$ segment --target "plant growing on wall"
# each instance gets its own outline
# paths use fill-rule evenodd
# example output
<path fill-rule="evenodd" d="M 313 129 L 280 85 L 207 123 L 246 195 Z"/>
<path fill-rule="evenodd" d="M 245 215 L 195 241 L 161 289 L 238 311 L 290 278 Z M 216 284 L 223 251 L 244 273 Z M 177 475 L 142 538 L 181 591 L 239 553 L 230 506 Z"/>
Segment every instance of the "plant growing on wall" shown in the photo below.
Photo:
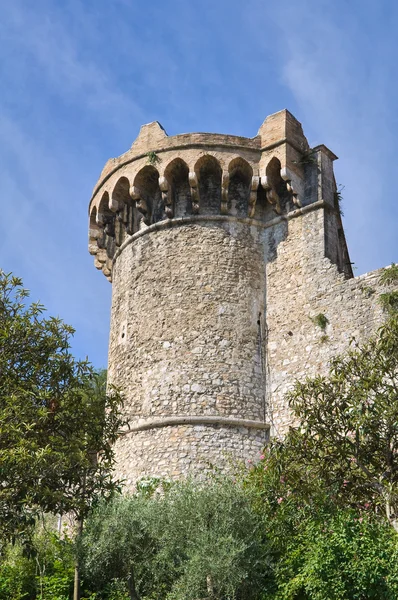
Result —
<path fill-rule="evenodd" d="M 393 314 L 398 312 L 398 289 L 387 291 L 379 295 L 379 301 L 383 309 L 389 314 Z M 380 276 L 380 282 L 385 285 L 389 285 L 398 284 L 398 265 L 392 263 L 390 267 L 384 268 Z"/>
<path fill-rule="evenodd" d="M 310 149 L 302 153 L 301 157 L 300 157 L 299 161 L 297 161 L 300 166 L 312 165 L 316 165 L 317 163 L 317 155 L 315 150 L 310 148 Z"/>
<path fill-rule="evenodd" d="M 398 283 L 398 266 L 394 263 L 392 263 L 390 267 L 387 267 L 383 269 L 381 274 L 380 277 L 380 282 L 383 284 L 391 285 L 390 284 Z"/>
<path fill-rule="evenodd" d="M 149 151 L 147 154 L 147 160 L 149 164 L 154 166 L 159 163 L 161 159 L 159 157 L 155 151 Z"/>
<path fill-rule="evenodd" d="M 326 328 L 329 322 L 329 321 L 324 313 L 320 313 L 311 318 L 313 319 L 312 320 L 316 326 L 318 326 L 324 333 L 326 330 Z"/>
<path fill-rule="evenodd" d="M 335 207 L 339 212 L 341 216 L 345 216 L 344 215 L 342 208 L 343 197 L 342 193 L 345 187 L 345 186 L 341 184 L 340 183 L 334 193 L 334 201 Z"/>

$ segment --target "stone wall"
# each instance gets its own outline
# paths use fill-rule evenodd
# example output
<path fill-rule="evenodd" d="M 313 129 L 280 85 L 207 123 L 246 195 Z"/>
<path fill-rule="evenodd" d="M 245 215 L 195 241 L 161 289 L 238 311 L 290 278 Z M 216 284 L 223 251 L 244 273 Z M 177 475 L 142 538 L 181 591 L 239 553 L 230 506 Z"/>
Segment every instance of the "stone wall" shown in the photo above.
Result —
<path fill-rule="evenodd" d="M 229 454 L 245 459 L 260 453 L 265 441 L 265 374 L 262 362 L 261 334 L 259 330 L 259 316 L 265 312 L 264 230 L 231 218 L 202 220 L 198 218 L 173 221 L 171 225 L 133 236 L 121 251 L 114 264 L 111 333 L 109 351 L 109 376 L 125 391 L 126 411 L 131 427 L 140 429 L 127 435 L 119 443 L 119 466 L 124 475 L 129 471 L 133 480 L 136 467 L 141 474 L 183 473 L 193 464 L 224 461 Z M 166 417 L 171 424 L 177 419 L 196 420 L 197 424 L 159 427 Z M 200 417 L 213 417 L 216 422 L 209 424 Z M 156 423 L 156 428 L 148 429 L 147 422 Z"/>
<path fill-rule="evenodd" d="M 375 332 L 385 318 L 378 299 L 385 289 L 379 282 L 381 270 L 354 278 L 347 279 L 325 255 L 325 220 L 329 217 L 326 209 L 320 209 L 308 213 L 299 218 L 288 221 L 288 235 L 277 248 L 277 258 L 267 264 L 267 320 L 268 336 L 267 359 L 268 363 L 267 382 L 268 418 L 272 427 L 272 435 L 283 435 L 292 421 L 291 414 L 284 398 L 287 390 L 293 385 L 294 381 L 318 374 L 326 374 L 331 357 L 345 352 L 353 341 L 362 342 Z M 320 314 L 325 316 L 328 322 L 324 331 L 316 322 L 315 317 Z"/>

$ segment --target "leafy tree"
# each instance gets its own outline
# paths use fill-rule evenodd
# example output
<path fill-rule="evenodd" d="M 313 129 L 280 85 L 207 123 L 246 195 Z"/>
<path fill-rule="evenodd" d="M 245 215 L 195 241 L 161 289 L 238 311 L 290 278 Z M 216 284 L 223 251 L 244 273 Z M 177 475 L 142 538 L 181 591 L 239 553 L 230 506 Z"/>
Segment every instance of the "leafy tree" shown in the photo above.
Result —
<path fill-rule="evenodd" d="M 84 572 L 97 590 L 105 590 L 116 578 L 125 581 L 129 589 L 130 596 L 133 600 L 139 597 L 138 592 L 149 591 L 156 587 L 157 572 L 152 572 L 153 561 L 158 545 L 158 537 L 153 521 L 157 502 L 140 495 L 130 497 L 119 496 L 109 503 L 100 502 L 89 517 L 81 541 L 81 546 L 83 554 Z"/>
<path fill-rule="evenodd" d="M 271 567 L 269 576 L 263 579 L 261 600 L 367 600 L 373 598 L 380 600 L 394 600 L 398 593 L 398 535 L 388 523 L 384 515 L 379 515 L 363 507 L 352 508 L 350 498 L 344 507 L 343 502 L 336 503 L 333 489 L 329 489 L 322 480 L 313 478 L 308 473 L 299 480 L 300 463 L 291 452 L 292 448 L 287 448 L 281 443 L 275 443 L 267 450 L 262 458 L 245 476 L 244 483 L 255 509 L 262 520 L 263 534 L 267 542 Z"/>
<path fill-rule="evenodd" d="M 139 493 L 131 497 L 121 497 L 108 504 L 98 506 L 88 520 L 82 538 L 82 548 L 86 570 L 93 584 L 105 587 L 115 577 L 127 580 L 130 599 L 145 598 L 187 600 L 207 597 L 216 599 L 227 598 L 254 598 L 259 589 L 262 573 L 267 563 L 264 559 L 265 547 L 261 542 L 260 522 L 253 511 L 248 498 L 239 485 L 224 478 L 203 483 L 191 481 L 175 483 L 161 493 L 150 495 Z"/>
<path fill-rule="evenodd" d="M 398 528 L 398 316 L 393 314 L 380 329 L 378 335 L 362 346 L 352 349 L 345 355 L 332 360 L 330 373 L 327 377 L 319 376 L 297 384 L 289 396 L 290 405 L 299 422 L 299 427 L 291 429 L 284 445 L 284 453 L 296 457 L 292 464 L 300 467 L 290 469 L 290 476 L 298 486 L 311 488 L 311 481 L 321 480 L 340 506 L 357 505 L 377 510 L 382 507 L 390 524 Z"/>
<path fill-rule="evenodd" d="M 398 315 L 390 310 L 389 318 L 374 338 L 361 346 L 353 347 L 346 355 L 333 359 L 329 376 L 319 376 L 296 384 L 288 398 L 297 422 L 283 441 L 274 440 L 245 478 L 245 485 L 263 522 L 264 532 L 269 544 L 273 566 L 273 578 L 264 579 L 264 598 L 276 600 L 323 600 L 368 599 L 391 600 L 398 595 L 398 537 L 396 532 L 397 520 L 398 475 L 397 466 L 398 422 Z"/>
<path fill-rule="evenodd" d="M 74 514 L 80 527 L 92 503 L 99 497 L 111 495 L 118 485 L 112 480 L 111 471 L 114 460 L 113 446 L 122 423 L 120 415 L 121 398 L 115 390 L 106 391 L 106 375 L 95 373 L 88 361 L 76 361 L 70 351 L 70 338 L 74 330 L 55 317 L 43 318 L 44 307 L 37 303 L 27 304 L 28 293 L 22 286 L 21 280 L 0 271 L 0 530 L 2 539 L 6 540 L 27 530 L 39 512 L 62 513 L 70 512 Z"/>
<path fill-rule="evenodd" d="M 26 547 L 19 541 L 5 546 L 0 556 L 0 600 L 36 600 L 69 600 L 73 589 L 74 575 L 74 543 L 64 532 L 61 537 L 56 531 L 54 518 L 48 517 L 36 523 L 28 553 Z"/>
<path fill-rule="evenodd" d="M 267 576 L 267 541 L 262 538 L 261 524 L 252 509 L 249 495 L 243 491 L 240 485 L 225 477 L 201 483 L 190 481 L 172 488 L 165 497 L 167 518 L 163 521 L 164 525 L 162 536 L 163 547 L 168 549 L 165 558 L 167 565 L 175 556 L 182 566 L 180 576 L 174 583 L 169 596 L 173 600 L 194 600 L 198 598 L 243 598 L 247 599 L 255 597 L 259 590 L 260 581 Z"/>
<path fill-rule="evenodd" d="M 21 600 L 25 598 L 31 598 L 35 596 L 35 564 L 24 554 L 22 544 L 17 544 L 13 545 L 3 546 L 0 561 L 0 600 Z"/>

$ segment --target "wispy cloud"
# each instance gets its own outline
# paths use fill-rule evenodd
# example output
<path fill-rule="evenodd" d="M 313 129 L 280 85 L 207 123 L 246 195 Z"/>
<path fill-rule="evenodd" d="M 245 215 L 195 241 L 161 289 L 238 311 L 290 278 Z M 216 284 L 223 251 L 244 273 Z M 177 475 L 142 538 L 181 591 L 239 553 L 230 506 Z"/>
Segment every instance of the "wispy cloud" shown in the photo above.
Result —
<path fill-rule="evenodd" d="M 32 139 L 15 120 L 2 114 L 0 121 L 0 194 L 2 201 L 0 248 L 3 269 L 23 276 L 25 283 L 31 290 L 33 299 L 42 301 L 52 314 L 59 314 L 77 329 L 76 352 L 86 354 L 85 348 L 92 347 L 92 358 L 102 365 L 106 364 L 106 340 L 108 333 L 110 287 L 103 277 L 96 276 L 91 259 L 87 252 L 87 235 L 86 198 L 82 204 L 77 190 L 81 175 L 72 185 L 68 185 L 61 154 L 56 157 L 52 155 L 49 148 L 43 147 L 40 141 Z M 98 350 L 92 342 L 103 329 L 104 346 Z"/>
<path fill-rule="evenodd" d="M 339 3 L 304 1 L 300 2 L 287 1 L 270 12 L 258 0 L 252 3 L 252 14 L 256 14 L 257 39 L 265 54 L 268 44 L 260 41 L 261 22 L 267 21 L 274 32 L 273 38 L 279 64 L 280 79 L 290 91 L 297 109 L 297 117 L 302 121 L 310 143 L 324 143 L 341 157 L 335 167 L 338 180 L 343 186 L 345 220 L 352 257 L 361 272 L 382 266 L 388 254 L 393 261 L 397 251 L 395 224 L 387 215 L 392 208 L 398 218 L 398 212 L 395 206 L 386 207 L 385 184 L 389 177 L 390 169 L 388 158 L 398 149 L 390 128 L 394 121 L 395 103 L 392 99 L 388 71 L 394 63 L 389 38 L 380 43 L 376 53 L 370 36 L 372 19 L 368 12 L 369 23 L 363 22 L 361 10 L 350 9 L 342 11 Z M 380 60 L 381 45 L 385 46 L 384 62 Z"/>
<path fill-rule="evenodd" d="M 91 110 L 105 113 L 109 120 L 120 122 L 121 117 L 127 113 L 138 119 L 142 116 L 142 109 L 135 99 L 125 94 L 116 81 L 111 71 L 107 70 L 106 65 L 100 65 L 92 54 L 85 52 L 85 44 L 97 33 L 88 11 L 84 11 L 80 3 L 74 3 L 73 11 L 69 16 L 62 10 L 57 10 L 54 4 L 41 2 L 30 4 L 21 0 L 15 0 L 3 8 L 0 29 L 1 35 L 7 44 L 17 49 L 17 55 L 10 58 L 9 68 L 14 70 L 16 62 L 19 69 L 38 69 L 38 77 L 45 80 L 52 93 L 62 97 L 64 101 L 74 101 Z M 102 43 L 106 44 L 106 35 Z"/>

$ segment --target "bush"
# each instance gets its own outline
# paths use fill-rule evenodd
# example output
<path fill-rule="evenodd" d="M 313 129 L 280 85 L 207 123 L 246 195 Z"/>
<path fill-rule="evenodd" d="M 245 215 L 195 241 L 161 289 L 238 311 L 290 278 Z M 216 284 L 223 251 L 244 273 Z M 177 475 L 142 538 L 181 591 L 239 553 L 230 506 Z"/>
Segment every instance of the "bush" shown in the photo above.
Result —
<path fill-rule="evenodd" d="M 218 598 L 256 598 L 264 571 L 264 549 L 266 545 L 262 544 L 260 522 L 251 506 L 248 495 L 240 486 L 225 478 L 202 483 L 189 481 L 175 483 L 161 493 L 138 493 L 134 496 L 117 498 L 110 504 L 101 503 L 88 520 L 83 534 L 81 550 L 86 574 L 91 585 L 103 589 L 113 580 L 125 581 L 131 598 L 188 600 L 207 597 Z"/>
<path fill-rule="evenodd" d="M 272 565 L 272 577 L 264 578 L 262 600 L 371 600 L 392 600 L 398 597 L 398 535 L 386 518 L 374 513 L 371 506 L 349 507 L 350 495 L 345 506 L 337 506 L 332 488 L 327 488 L 321 480 L 312 479 L 312 486 L 306 485 L 305 479 L 297 484 L 296 470 L 304 469 L 302 464 L 295 463 L 289 447 L 276 443 L 246 477 L 245 484 L 254 500 L 255 507 L 262 519 L 264 535 L 270 548 Z"/>

